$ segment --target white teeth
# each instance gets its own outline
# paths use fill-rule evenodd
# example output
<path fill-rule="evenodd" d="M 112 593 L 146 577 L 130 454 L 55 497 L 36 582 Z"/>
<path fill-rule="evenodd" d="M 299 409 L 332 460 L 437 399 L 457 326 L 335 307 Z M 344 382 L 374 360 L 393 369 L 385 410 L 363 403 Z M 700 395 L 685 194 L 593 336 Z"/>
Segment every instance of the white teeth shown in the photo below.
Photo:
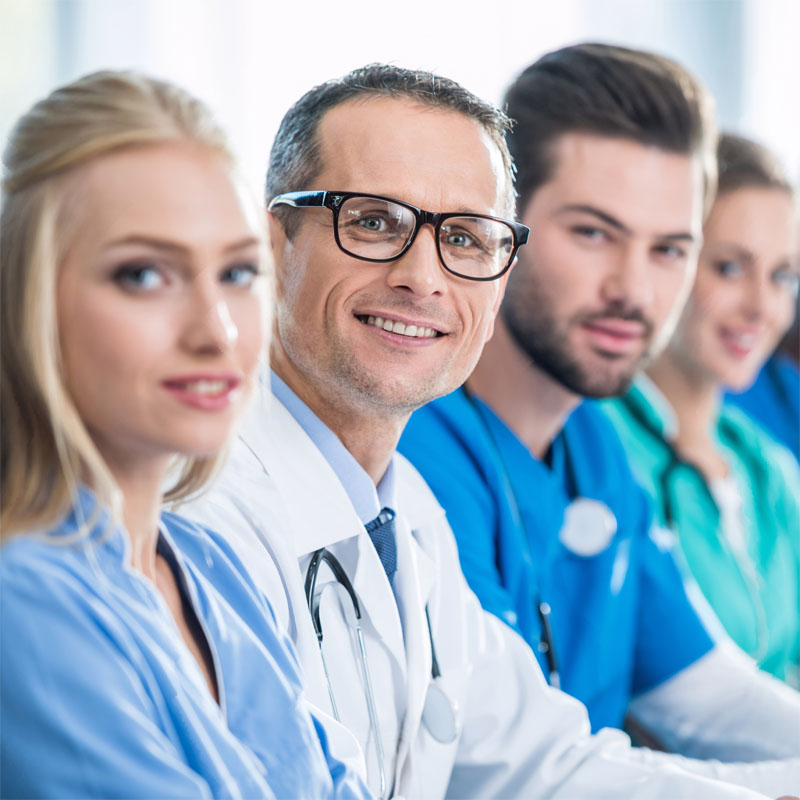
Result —
<path fill-rule="evenodd" d="M 414 325 L 408 325 L 399 321 L 395 321 L 378 316 L 369 315 L 366 319 L 366 323 L 370 325 L 389 332 L 413 338 L 434 338 L 437 334 L 436 329 Z"/>
<path fill-rule="evenodd" d="M 184 385 L 187 390 L 198 394 L 209 395 L 214 395 L 219 394 L 225 391 L 227 387 L 227 381 L 199 380 L 201 381 L 188 382 Z"/>
<path fill-rule="evenodd" d="M 756 334 L 748 333 L 741 333 L 729 332 L 728 337 L 738 346 L 747 349 L 751 348 L 755 345 L 757 338 Z"/>

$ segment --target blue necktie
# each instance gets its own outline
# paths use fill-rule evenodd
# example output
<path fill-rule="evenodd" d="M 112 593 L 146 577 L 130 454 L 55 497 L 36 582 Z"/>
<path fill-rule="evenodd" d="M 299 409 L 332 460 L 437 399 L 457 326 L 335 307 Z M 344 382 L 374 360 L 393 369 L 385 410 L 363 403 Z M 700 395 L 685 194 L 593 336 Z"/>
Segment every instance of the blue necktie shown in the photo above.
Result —
<path fill-rule="evenodd" d="M 366 524 L 365 527 L 374 545 L 390 583 L 397 568 L 397 552 L 395 532 L 395 513 L 392 509 L 384 507 L 376 518 Z"/>

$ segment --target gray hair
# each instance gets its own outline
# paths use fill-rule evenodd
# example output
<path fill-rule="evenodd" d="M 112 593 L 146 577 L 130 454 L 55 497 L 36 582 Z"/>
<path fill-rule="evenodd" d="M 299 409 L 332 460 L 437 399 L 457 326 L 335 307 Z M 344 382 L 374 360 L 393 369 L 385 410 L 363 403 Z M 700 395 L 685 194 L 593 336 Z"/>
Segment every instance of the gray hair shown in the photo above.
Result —
<path fill-rule="evenodd" d="M 385 97 L 407 99 L 434 108 L 453 111 L 475 120 L 484 128 L 501 153 L 507 177 L 509 192 L 513 192 L 513 167 L 505 137 L 510 122 L 505 114 L 452 80 L 424 71 L 414 71 L 391 65 L 376 63 L 356 69 L 341 78 L 328 81 L 311 89 L 292 106 L 283 118 L 271 150 L 265 192 L 267 205 L 276 195 L 286 192 L 306 189 L 311 182 L 323 169 L 318 132 L 321 119 L 329 110 L 349 100 Z M 286 227 L 286 217 L 282 215 L 282 221 Z"/>

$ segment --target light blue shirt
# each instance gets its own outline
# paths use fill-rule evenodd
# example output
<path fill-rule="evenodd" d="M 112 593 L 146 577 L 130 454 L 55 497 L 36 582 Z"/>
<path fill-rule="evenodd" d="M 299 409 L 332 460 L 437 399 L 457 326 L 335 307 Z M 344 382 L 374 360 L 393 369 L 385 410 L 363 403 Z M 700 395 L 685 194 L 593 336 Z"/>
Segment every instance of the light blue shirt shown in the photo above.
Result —
<path fill-rule="evenodd" d="M 272 392 L 288 410 L 311 439 L 339 478 L 362 523 L 366 524 L 375 518 L 384 506 L 396 510 L 395 470 L 394 456 L 377 488 L 371 478 L 341 441 L 273 370 L 271 376 Z"/>
<path fill-rule="evenodd" d="M 328 754 L 325 732 L 305 707 L 296 656 L 290 641 L 277 627 L 271 608 L 233 551 L 221 537 L 175 515 L 163 514 L 159 550 L 171 564 L 185 601 L 193 608 L 211 652 L 220 701 L 218 706 L 194 657 L 187 647 L 164 600 L 151 581 L 130 567 L 130 543 L 125 530 L 108 525 L 105 514 L 94 524 L 89 535 L 71 543 L 67 540 L 92 513 L 95 498 L 84 490 L 71 514 L 45 536 L 20 535 L 3 546 L 0 564 L 2 603 L 0 610 L 0 700 L 3 708 L 0 736 L 0 793 L 4 797 L 364 798 L 369 795 L 359 778 Z"/>

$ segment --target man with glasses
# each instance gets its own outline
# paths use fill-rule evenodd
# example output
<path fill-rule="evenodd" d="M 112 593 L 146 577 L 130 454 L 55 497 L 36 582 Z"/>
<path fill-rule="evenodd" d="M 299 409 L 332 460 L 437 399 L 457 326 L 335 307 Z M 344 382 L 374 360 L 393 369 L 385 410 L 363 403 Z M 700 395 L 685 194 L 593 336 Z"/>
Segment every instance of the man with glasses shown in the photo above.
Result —
<path fill-rule="evenodd" d="M 699 757 L 727 760 L 786 757 L 800 754 L 800 700 L 797 693 L 760 672 L 731 645 L 715 646 L 693 607 L 673 558 L 670 533 L 652 528 L 652 509 L 645 492 L 636 485 L 616 433 L 595 404 L 581 399 L 619 394 L 669 334 L 691 287 L 700 243 L 704 202 L 713 190 L 714 178 L 704 166 L 715 164 L 715 130 L 703 89 L 679 66 L 658 56 L 611 46 L 579 45 L 548 54 L 524 71 L 508 90 L 507 111 L 516 124 L 507 138 L 517 166 L 518 211 L 533 233 L 509 279 L 495 334 L 465 386 L 414 414 L 399 446 L 421 472 L 445 508 L 456 537 L 464 575 L 484 606 L 527 639 L 549 679 L 587 705 L 593 729 L 622 726 L 627 712 L 633 725 L 668 749 Z"/>
<path fill-rule="evenodd" d="M 613 731 L 591 738 L 583 706 L 547 686 L 524 640 L 482 609 L 461 575 L 454 541 L 443 512 L 420 477 L 394 449 L 411 411 L 459 385 L 469 374 L 491 332 L 509 270 L 528 230 L 510 220 L 513 209 L 511 163 L 503 138 L 506 118 L 450 80 L 376 64 L 310 90 L 285 116 L 273 147 L 267 181 L 270 227 L 277 282 L 276 333 L 263 395 L 236 443 L 220 483 L 192 511 L 202 522 L 225 533 L 243 555 L 293 638 L 305 672 L 309 699 L 327 716 L 326 731 L 335 756 L 365 766 L 370 786 L 379 797 L 632 797 L 758 797 L 757 793 L 682 770 L 679 766 L 755 784 L 781 773 L 756 765 L 731 770 L 629 749 L 626 737 Z"/>

